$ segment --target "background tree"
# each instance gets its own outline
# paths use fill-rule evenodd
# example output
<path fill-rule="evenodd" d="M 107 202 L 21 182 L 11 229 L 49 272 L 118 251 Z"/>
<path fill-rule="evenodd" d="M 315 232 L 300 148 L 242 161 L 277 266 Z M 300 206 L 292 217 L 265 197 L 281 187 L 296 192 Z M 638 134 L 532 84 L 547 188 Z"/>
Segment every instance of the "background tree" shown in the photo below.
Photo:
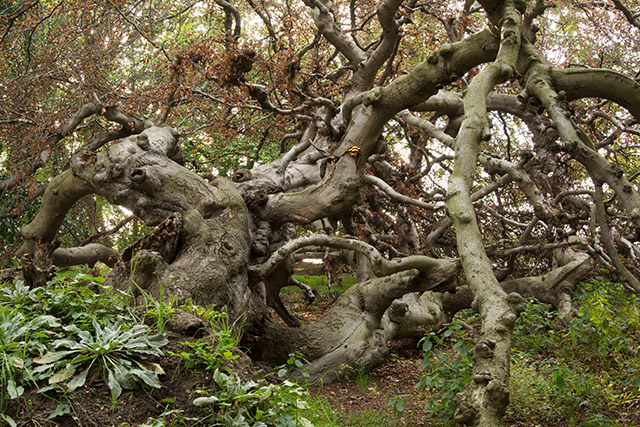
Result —
<path fill-rule="evenodd" d="M 637 270 L 640 198 L 635 184 L 640 100 L 637 13 L 623 1 L 602 2 L 482 0 L 477 2 L 353 1 L 344 3 L 319 0 L 233 3 L 220 0 L 213 2 L 8 2 L 1 7 L 1 91 L 2 234 L 7 265 L 20 258 L 25 279 L 35 285 L 47 280 L 55 266 L 102 261 L 114 267 L 109 279 L 120 288 L 129 286 L 223 307 L 234 317 L 244 316 L 246 341 L 255 357 L 276 364 L 300 350 L 309 361 L 313 378 L 330 379 L 341 365 L 373 367 L 384 358 L 387 340 L 435 326 L 469 305 L 480 314 L 482 329 L 473 353 L 474 369 L 471 383 L 457 398 L 456 421 L 471 425 L 498 425 L 507 404 L 511 332 L 526 295 L 548 302 L 569 320 L 573 286 L 597 264 L 618 275 L 631 293 L 640 291 Z M 360 282 L 339 298 L 321 322 L 296 328 L 278 297 L 280 288 L 291 284 L 290 271 L 294 252 L 310 247 L 349 250 Z M 132 226 L 156 227 L 129 247 Z M 285 327 L 270 319 L 267 303 L 290 325 Z M 121 218 L 112 206 L 126 207 L 136 218 Z M 408 294 L 427 291 L 426 300 L 399 299 Z"/>

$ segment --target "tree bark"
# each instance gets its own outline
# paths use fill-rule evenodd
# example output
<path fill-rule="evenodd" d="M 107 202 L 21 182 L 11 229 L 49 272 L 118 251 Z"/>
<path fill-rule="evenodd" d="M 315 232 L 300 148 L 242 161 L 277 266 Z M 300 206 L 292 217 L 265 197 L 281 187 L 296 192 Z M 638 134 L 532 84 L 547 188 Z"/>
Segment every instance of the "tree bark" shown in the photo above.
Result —
<path fill-rule="evenodd" d="M 473 308 L 479 312 L 482 321 L 481 334 L 472 352 L 473 366 L 472 380 L 456 398 L 456 411 L 454 417 L 459 424 L 490 427 L 502 425 L 504 413 L 508 404 L 508 392 L 511 340 L 512 330 L 522 305 L 522 297 L 515 293 L 507 295 L 500 286 L 492 271 L 492 264 L 486 254 L 470 195 L 471 185 L 474 180 L 478 148 L 481 141 L 490 138 L 487 120 L 486 98 L 495 85 L 510 78 L 514 73 L 520 45 L 521 17 L 511 1 L 501 2 L 501 8 L 492 19 L 501 23 L 501 46 L 495 61 L 472 80 L 465 97 L 465 118 L 456 140 L 454 169 L 449 181 L 447 206 L 454 221 L 458 249 L 468 284 L 474 296 Z"/>

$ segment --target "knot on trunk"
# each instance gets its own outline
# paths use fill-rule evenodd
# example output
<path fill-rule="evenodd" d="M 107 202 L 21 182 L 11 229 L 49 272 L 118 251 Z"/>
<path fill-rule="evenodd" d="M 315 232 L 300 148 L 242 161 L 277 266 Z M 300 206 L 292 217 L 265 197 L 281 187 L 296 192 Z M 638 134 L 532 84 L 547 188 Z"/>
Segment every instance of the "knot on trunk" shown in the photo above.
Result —
<path fill-rule="evenodd" d="M 493 378 L 493 376 L 488 372 L 480 372 L 473 375 L 473 381 L 479 384 L 486 384 L 490 382 Z"/>
<path fill-rule="evenodd" d="M 482 339 L 477 344 L 474 349 L 470 350 L 471 356 L 474 361 L 478 359 L 486 359 L 493 358 L 496 342 L 492 340 L 488 339 Z"/>
<path fill-rule="evenodd" d="M 141 168 L 135 168 L 131 170 L 130 174 L 130 178 L 132 182 L 137 183 L 142 183 L 144 180 L 146 176 L 146 172 Z"/>
<path fill-rule="evenodd" d="M 199 204 L 198 209 L 204 219 L 208 219 L 212 217 L 227 207 L 222 201 L 217 200 L 213 198 L 206 198 Z"/>
<path fill-rule="evenodd" d="M 508 403 L 509 396 L 509 392 L 508 388 L 505 384 L 495 379 L 490 381 L 487 386 L 487 394 L 490 400 L 494 402 L 496 408 L 505 407 Z"/>
<path fill-rule="evenodd" d="M 232 180 L 237 183 L 244 182 L 250 180 L 252 176 L 251 171 L 248 169 L 240 169 L 234 172 Z"/>
<path fill-rule="evenodd" d="M 248 194 L 244 199 L 248 209 L 254 211 L 266 205 L 268 201 L 268 194 L 262 191 L 259 191 L 252 194 Z"/>
<path fill-rule="evenodd" d="M 473 402 L 471 397 L 465 392 L 460 392 L 455 398 L 456 410 L 454 414 L 454 419 L 458 424 L 467 425 L 471 425 L 473 421 L 476 417 L 478 411 Z"/>
<path fill-rule="evenodd" d="M 526 308 L 526 305 L 524 299 L 520 293 L 512 292 L 507 295 L 507 302 L 511 307 L 518 317 Z M 515 323 L 515 318 L 514 321 Z"/>
<path fill-rule="evenodd" d="M 399 300 L 395 300 L 392 304 L 389 310 L 389 317 L 391 321 L 398 324 L 402 322 L 403 318 L 409 310 L 408 304 Z"/>

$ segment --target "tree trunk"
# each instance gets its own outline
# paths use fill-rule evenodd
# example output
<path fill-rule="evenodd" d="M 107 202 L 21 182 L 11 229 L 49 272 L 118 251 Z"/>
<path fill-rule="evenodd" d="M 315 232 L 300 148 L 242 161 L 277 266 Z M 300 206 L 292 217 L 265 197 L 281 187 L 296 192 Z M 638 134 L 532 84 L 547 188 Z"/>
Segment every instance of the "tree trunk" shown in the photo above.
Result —
<path fill-rule="evenodd" d="M 318 381 L 334 380 L 343 366 L 372 368 L 384 359 L 387 342 L 398 334 L 407 335 L 411 326 L 426 332 L 441 325 L 445 317 L 438 298 L 432 296 L 426 311 L 414 300 L 394 301 L 406 294 L 431 290 L 450 280 L 459 271 L 456 260 L 439 260 L 418 256 L 388 261 L 373 248 L 361 242 L 339 239 L 324 235 L 314 235 L 287 243 L 261 264 L 256 262 L 275 249 L 265 250 L 259 248 L 269 244 L 258 231 L 251 234 L 251 219 L 243 198 L 232 182 L 221 178 L 210 184 L 168 157 L 177 151 L 175 134 L 172 129 L 153 127 L 138 136 L 128 138 L 97 154 L 86 152 L 74 159 L 73 170 L 64 173 L 47 188 L 42 207 L 34 221 L 22 230 L 27 239 L 23 249 L 28 256 L 39 245 L 53 239 L 66 210 L 78 199 L 88 193 L 100 194 L 112 203 L 127 207 L 148 223 L 156 225 L 156 229 L 121 252 L 107 280 L 117 288 L 130 290 L 141 299 L 146 296 L 181 303 L 189 299 L 196 303 L 226 311 L 234 321 L 239 318 L 245 332 L 245 343 L 251 346 L 253 356 L 276 365 L 285 362 L 291 353 L 299 352 L 309 361 L 312 378 Z M 322 320 L 312 325 L 299 327 L 278 298 L 280 287 L 290 284 L 290 265 L 292 250 L 307 245 L 321 244 L 359 251 L 367 256 L 373 272 L 381 276 L 357 284 L 342 295 Z M 65 265 L 85 258 L 96 247 L 67 249 L 58 258 Z M 280 306 L 279 313 L 291 326 L 283 326 L 273 322 L 267 309 L 267 303 Z M 408 319 L 420 311 L 420 326 Z M 270 235 L 271 241 L 277 243 L 278 238 Z"/>

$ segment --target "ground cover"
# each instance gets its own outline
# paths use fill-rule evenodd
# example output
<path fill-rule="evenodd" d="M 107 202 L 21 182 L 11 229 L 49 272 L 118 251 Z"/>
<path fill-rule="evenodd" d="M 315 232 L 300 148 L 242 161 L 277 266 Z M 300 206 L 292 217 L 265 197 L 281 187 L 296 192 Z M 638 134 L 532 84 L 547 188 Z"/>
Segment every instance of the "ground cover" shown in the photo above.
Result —
<path fill-rule="evenodd" d="M 391 343 L 389 360 L 372 371 L 345 370 L 339 383 L 320 386 L 304 384 L 304 361 L 293 354 L 288 363 L 275 370 L 252 364 L 248 356 L 237 348 L 239 326 L 212 309 L 194 306 L 177 307 L 169 301 L 134 302 L 129 296 L 102 289 L 102 277 L 77 273 L 63 274 L 44 288 L 29 289 L 18 283 L 4 283 L 0 290 L 0 366 L 2 370 L 1 415 L 7 425 L 34 426 L 218 425 L 445 426 L 453 411 L 453 397 L 468 378 L 470 363 L 467 353 L 478 325 L 474 312 L 465 311 L 443 330 L 419 340 L 406 339 Z M 603 280 L 581 285 L 576 296 L 577 317 L 567 325 L 546 306 L 530 301 L 516 328 L 512 368 L 511 399 L 506 425 L 519 426 L 640 426 L 640 363 L 638 351 L 640 313 L 637 299 L 625 295 L 621 286 Z M 347 276 L 342 287 L 326 288 L 322 278 L 298 276 L 317 290 L 316 300 L 309 306 L 302 292 L 287 288 L 282 300 L 304 324 L 321 318 L 336 296 L 354 281 Z M 287 373 L 298 374 L 298 384 L 285 380 Z"/>

